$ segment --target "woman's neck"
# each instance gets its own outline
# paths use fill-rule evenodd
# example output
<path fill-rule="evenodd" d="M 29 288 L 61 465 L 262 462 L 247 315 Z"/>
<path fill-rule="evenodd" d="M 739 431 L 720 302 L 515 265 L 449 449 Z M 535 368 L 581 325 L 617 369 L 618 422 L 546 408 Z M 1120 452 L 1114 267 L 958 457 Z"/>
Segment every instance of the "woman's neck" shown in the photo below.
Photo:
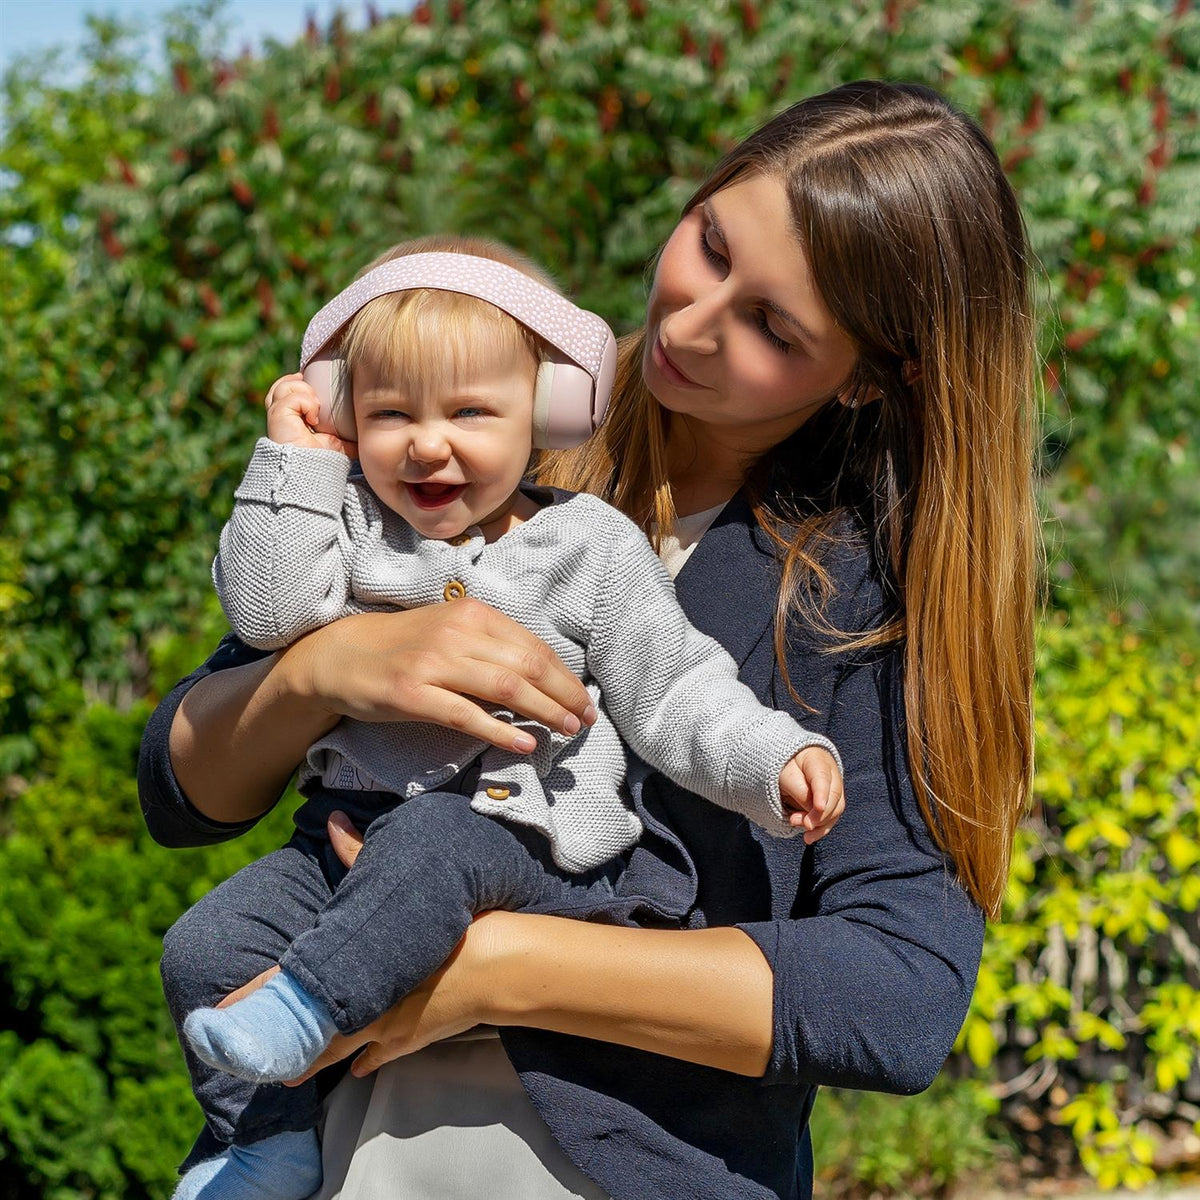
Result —
<path fill-rule="evenodd" d="M 672 420 L 667 439 L 667 474 L 677 515 L 686 516 L 712 508 L 731 499 L 742 486 L 748 464 L 743 453 L 705 436 L 703 427 L 677 419 Z"/>

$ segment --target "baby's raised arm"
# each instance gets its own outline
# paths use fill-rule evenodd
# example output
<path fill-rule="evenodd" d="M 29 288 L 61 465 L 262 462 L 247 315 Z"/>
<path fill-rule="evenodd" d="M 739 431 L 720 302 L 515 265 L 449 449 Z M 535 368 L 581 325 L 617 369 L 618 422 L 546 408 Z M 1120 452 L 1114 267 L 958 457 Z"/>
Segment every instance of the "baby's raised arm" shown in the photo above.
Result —
<path fill-rule="evenodd" d="M 352 522 L 363 519 L 355 492 L 347 487 L 350 465 L 349 446 L 333 435 L 315 432 L 318 404 L 314 391 L 297 376 L 284 376 L 273 385 L 266 398 L 268 437 L 260 439 L 237 492 L 234 511 L 221 533 L 219 551 L 213 566 L 214 585 L 234 632 L 248 644 L 260 649 L 277 650 L 327 623 L 360 610 L 349 604 L 350 564 L 353 552 Z"/>
<path fill-rule="evenodd" d="M 841 767 L 835 746 L 821 735 L 804 729 L 790 715 L 765 707 L 738 678 L 738 666 L 721 645 L 691 626 L 675 598 L 673 583 L 639 529 L 620 514 L 596 501 L 596 520 L 610 551 L 597 587 L 587 663 L 601 687 L 609 713 L 625 740 L 645 761 L 687 789 L 751 819 L 778 837 L 802 835 L 811 842 L 824 835 L 842 811 Z"/>

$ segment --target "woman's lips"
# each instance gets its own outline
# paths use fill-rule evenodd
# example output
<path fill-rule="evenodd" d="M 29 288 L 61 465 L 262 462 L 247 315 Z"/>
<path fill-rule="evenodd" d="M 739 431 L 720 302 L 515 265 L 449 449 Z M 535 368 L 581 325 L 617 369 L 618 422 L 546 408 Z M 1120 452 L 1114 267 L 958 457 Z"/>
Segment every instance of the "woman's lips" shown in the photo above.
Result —
<path fill-rule="evenodd" d="M 669 381 L 675 386 L 691 388 L 699 388 L 704 387 L 682 372 L 667 355 L 660 339 L 656 339 L 652 351 L 652 359 L 655 365 Z"/>
<path fill-rule="evenodd" d="M 430 510 L 441 508 L 451 503 L 460 496 L 465 489 L 466 484 L 430 483 L 406 483 L 405 486 L 414 503 L 421 509 Z"/>

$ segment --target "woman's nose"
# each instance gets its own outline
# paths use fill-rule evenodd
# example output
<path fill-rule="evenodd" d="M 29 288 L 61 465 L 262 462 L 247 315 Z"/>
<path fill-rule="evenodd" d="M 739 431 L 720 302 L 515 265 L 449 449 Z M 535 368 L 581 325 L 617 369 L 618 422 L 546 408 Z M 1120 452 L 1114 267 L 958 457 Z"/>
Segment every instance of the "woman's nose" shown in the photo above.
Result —
<path fill-rule="evenodd" d="M 664 317 L 660 324 L 660 338 L 667 349 L 683 350 L 702 355 L 713 355 L 719 347 L 718 324 L 721 307 L 721 301 L 715 290 L 693 298 L 690 303 Z"/>

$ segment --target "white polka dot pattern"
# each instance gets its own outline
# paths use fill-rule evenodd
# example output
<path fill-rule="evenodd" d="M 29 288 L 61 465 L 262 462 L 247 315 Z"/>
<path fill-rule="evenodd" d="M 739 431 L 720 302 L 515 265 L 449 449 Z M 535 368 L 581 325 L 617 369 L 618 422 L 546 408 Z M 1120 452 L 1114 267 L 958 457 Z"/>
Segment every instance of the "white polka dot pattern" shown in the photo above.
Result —
<path fill-rule="evenodd" d="M 379 296 L 409 289 L 430 288 L 475 296 L 497 306 L 533 331 L 597 379 L 613 333 L 601 317 L 582 308 L 518 270 L 493 260 L 452 252 L 430 252 L 406 256 L 381 264 L 353 283 L 320 310 L 309 323 L 301 347 L 301 371 L 360 309 Z"/>

